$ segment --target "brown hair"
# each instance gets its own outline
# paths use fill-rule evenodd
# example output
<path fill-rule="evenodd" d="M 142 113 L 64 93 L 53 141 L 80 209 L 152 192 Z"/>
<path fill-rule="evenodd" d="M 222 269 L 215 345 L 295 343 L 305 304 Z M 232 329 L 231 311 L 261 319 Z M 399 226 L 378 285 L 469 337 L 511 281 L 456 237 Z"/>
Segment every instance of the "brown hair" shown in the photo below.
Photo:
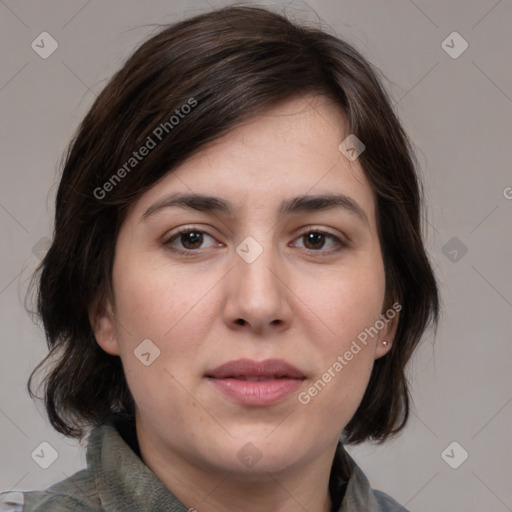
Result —
<path fill-rule="evenodd" d="M 32 373 L 27 386 L 33 398 L 32 380 L 36 371 L 44 366 L 50 369 L 44 380 L 46 410 L 54 429 L 68 436 L 83 437 L 87 428 L 101 424 L 113 411 L 133 416 L 134 405 L 119 358 L 103 351 L 96 342 L 89 322 L 88 309 L 98 297 L 113 299 L 111 276 L 117 235 L 128 209 L 142 193 L 208 142 L 218 139 L 239 123 L 284 100 L 300 95 L 319 94 L 332 99 L 344 112 L 350 129 L 367 147 L 358 158 L 375 194 L 378 228 L 386 276 L 385 310 L 395 302 L 403 304 L 392 349 L 376 361 L 362 402 L 343 432 L 346 442 L 357 443 L 370 439 L 380 442 L 404 428 L 409 412 L 409 393 L 404 368 L 430 321 L 437 325 L 439 310 L 438 288 L 421 238 L 422 191 L 412 147 L 373 68 L 351 45 L 320 29 L 297 24 L 264 8 L 237 6 L 216 10 L 165 27 L 139 47 L 105 87 L 82 122 L 68 150 L 56 199 L 53 243 L 33 277 L 38 278 L 37 311 L 43 322 L 50 353 Z M 161 139 L 146 156 L 127 168 L 134 151 L 146 144 L 160 126 Z"/>

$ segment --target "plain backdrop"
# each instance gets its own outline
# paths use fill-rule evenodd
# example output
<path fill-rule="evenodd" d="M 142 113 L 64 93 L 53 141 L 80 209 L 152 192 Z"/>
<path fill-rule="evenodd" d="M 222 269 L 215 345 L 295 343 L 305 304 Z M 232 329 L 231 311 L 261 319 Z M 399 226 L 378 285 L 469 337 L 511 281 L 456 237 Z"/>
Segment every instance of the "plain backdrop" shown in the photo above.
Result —
<path fill-rule="evenodd" d="M 357 1 L 313 0 L 306 2 L 261 2 L 300 20 L 321 20 L 341 37 L 349 41 L 383 72 L 397 111 L 417 150 L 428 201 L 428 249 L 441 285 L 443 313 L 437 337 L 426 335 L 408 370 L 415 404 L 408 426 L 400 437 L 379 447 L 367 444 L 349 449 L 368 476 L 373 487 L 385 490 L 413 512 L 512 511 L 512 385 L 511 368 L 512 342 L 512 245 L 511 228 L 512 200 L 512 65 L 511 0 L 453 1 Z M 0 133 L 1 155 L 0 186 L 0 327 L 1 331 L 0 490 L 44 488 L 85 466 L 84 453 L 76 443 L 55 433 L 48 424 L 40 404 L 33 403 L 25 391 L 29 372 L 47 351 L 41 326 L 33 323 L 22 306 L 28 281 L 51 236 L 54 199 L 61 157 L 77 126 L 108 79 L 157 23 L 169 23 L 230 3 L 223 1 L 160 0 L 146 1 L 54 0 L 50 1 L 2 0 L 0 4 Z M 58 457 L 48 469 L 41 468 L 32 457 L 44 441 L 56 450 Z M 59 47 L 45 59 L 30 45 L 43 32 L 49 33 Z"/>

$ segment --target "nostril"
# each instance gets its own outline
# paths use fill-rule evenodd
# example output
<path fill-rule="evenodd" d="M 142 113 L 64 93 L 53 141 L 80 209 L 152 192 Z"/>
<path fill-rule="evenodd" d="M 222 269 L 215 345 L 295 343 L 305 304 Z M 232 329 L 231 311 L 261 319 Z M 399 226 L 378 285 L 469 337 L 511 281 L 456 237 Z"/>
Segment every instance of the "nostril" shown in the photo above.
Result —
<path fill-rule="evenodd" d="M 237 319 L 236 322 L 239 325 L 244 325 L 246 323 L 245 320 L 244 320 L 240 318 L 241 319 Z"/>

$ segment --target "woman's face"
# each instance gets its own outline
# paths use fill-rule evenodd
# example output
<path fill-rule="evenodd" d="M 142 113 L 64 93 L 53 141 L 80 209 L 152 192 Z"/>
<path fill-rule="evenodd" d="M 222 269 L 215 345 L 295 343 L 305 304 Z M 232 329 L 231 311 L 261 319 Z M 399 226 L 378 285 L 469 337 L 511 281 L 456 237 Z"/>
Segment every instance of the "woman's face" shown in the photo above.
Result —
<path fill-rule="evenodd" d="M 136 405 L 137 431 L 141 445 L 168 460 L 182 460 L 213 471 L 222 470 L 254 478 L 268 472 L 277 472 L 307 464 L 333 449 L 343 428 L 355 413 L 367 385 L 374 360 L 391 348 L 394 322 L 378 322 L 383 309 L 385 278 L 376 225 L 374 196 L 357 160 L 349 161 L 337 147 L 349 134 L 342 113 L 324 98 L 292 99 L 239 127 L 189 159 L 157 183 L 133 205 L 119 233 L 113 270 L 114 305 L 108 305 L 115 319 L 108 315 L 94 317 L 96 339 L 107 352 L 119 355 Z"/>

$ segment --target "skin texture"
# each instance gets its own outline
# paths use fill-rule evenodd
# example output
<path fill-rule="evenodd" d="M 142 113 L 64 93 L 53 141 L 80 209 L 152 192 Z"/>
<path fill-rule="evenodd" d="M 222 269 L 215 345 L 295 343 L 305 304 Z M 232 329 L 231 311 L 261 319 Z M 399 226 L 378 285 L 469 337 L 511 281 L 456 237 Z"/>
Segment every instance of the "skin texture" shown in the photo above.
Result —
<path fill-rule="evenodd" d="M 342 111 L 324 97 L 299 97 L 276 106 L 205 147 L 158 182 L 132 206 L 118 236 L 113 272 L 114 300 L 89 311 L 97 342 L 106 352 L 120 356 L 136 406 L 137 434 L 144 462 L 185 505 L 203 512 L 226 510 L 263 510 L 329 512 L 328 480 L 337 440 L 362 399 L 374 362 L 391 348 L 398 315 L 364 346 L 306 406 L 297 401 L 298 392 L 307 390 L 348 350 L 358 334 L 375 324 L 383 310 L 385 275 L 376 225 L 374 195 L 357 160 L 351 163 L 337 148 L 349 133 Z M 306 377 L 299 390 L 271 406 L 242 406 L 218 391 L 204 375 L 222 363 L 241 358 L 260 361 L 276 357 L 294 364 Z M 367 216 L 368 225 L 351 212 L 339 207 L 321 211 L 307 211 L 278 216 L 279 203 L 294 196 L 341 193 L 355 200 Z M 142 222 L 141 217 L 150 205 L 173 192 L 192 192 L 216 196 L 232 203 L 233 213 L 201 212 L 179 207 L 161 209 Z M 235 250 L 248 235 L 254 238 L 264 251 L 253 263 L 246 263 Z M 161 354 L 147 367 L 133 353 L 143 339 L 151 339 Z M 251 468 L 243 465 L 236 454 L 250 441 L 262 456 Z M 202 245 L 187 235 L 165 244 L 182 226 L 203 232 Z M 309 244 L 305 232 L 327 231 L 347 244 L 346 248 L 330 237 Z M 190 249 L 190 254 L 174 253 L 172 249 Z"/>

